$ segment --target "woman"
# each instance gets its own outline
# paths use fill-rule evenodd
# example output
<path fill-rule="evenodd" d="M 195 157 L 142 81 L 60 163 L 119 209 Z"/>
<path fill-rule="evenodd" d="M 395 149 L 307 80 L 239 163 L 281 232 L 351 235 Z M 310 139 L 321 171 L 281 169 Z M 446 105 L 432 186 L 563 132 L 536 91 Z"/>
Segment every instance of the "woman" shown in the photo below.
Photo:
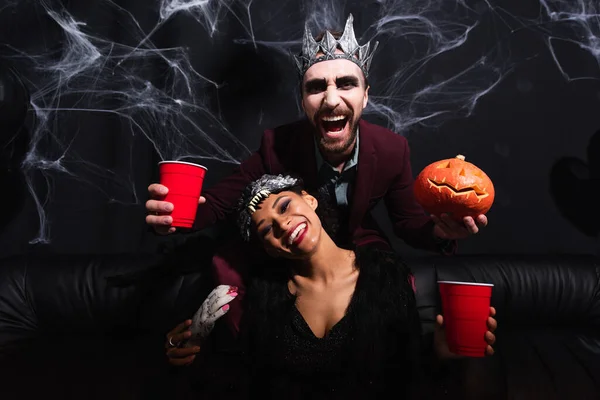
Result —
<path fill-rule="evenodd" d="M 302 190 L 300 181 L 292 177 L 265 175 L 247 187 L 240 200 L 239 224 L 244 238 L 261 244 L 273 261 L 261 267 L 255 267 L 246 299 L 239 345 L 239 361 L 233 361 L 247 379 L 233 378 L 238 392 L 269 398 L 381 398 L 385 397 L 408 398 L 419 378 L 421 341 L 420 326 L 409 270 L 394 253 L 365 248 L 349 250 L 338 247 L 323 228 L 316 212 L 318 208 L 317 199 Z M 227 312 L 229 302 L 237 295 L 237 290 L 224 285 L 214 290 L 193 318 L 193 322 L 187 321 L 168 334 L 170 345 L 192 338 L 185 348 L 169 347 L 167 354 L 175 365 L 189 363 L 199 354 L 198 364 L 210 377 L 201 384 L 204 388 L 215 383 L 215 360 L 219 359 L 209 343 L 202 343 L 219 317 Z M 442 329 L 438 329 L 435 342 L 437 355 L 449 356 Z M 486 339 L 490 345 L 494 342 L 493 332 L 487 332 Z M 495 329 L 495 320 L 491 317 L 487 324 L 491 331 Z M 488 345 L 488 355 L 494 350 Z M 438 326 L 443 323 L 438 315 Z"/>

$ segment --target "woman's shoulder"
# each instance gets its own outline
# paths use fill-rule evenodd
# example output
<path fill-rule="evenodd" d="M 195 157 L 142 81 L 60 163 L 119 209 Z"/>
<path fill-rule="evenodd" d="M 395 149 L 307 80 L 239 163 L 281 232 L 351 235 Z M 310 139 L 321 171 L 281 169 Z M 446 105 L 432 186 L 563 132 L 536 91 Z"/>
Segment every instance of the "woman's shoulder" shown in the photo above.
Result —
<path fill-rule="evenodd" d="M 370 273 L 387 274 L 410 273 L 409 268 L 399 254 L 393 251 L 384 250 L 374 247 L 362 246 L 355 249 L 356 259 L 356 263 L 361 272 L 365 272 Z"/>
<path fill-rule="evenodd" d="M 392 251 L 387 251 L 375 248 L 363 247 L 355 248 L 356 260 L 356 265 L 360 272 L 361 287 L 366 290 L 384 297 L 389 296 L 393 297 L 408 290 L 414 290 L 412 272 L 400 255 Z"/>
<path fill-rule="evenodd" d="M 368 248 L 358 248 L 356 252 L 357 267 L 360 271 L 354 298 L 358 317 L 368 326 L 385 327 L 384 332 L 397 332 L 404 330 L 407 326 L 409 318 L 416 306 L 414 289 L 412 283 L 412 274 L 400 255 L 394 252 Z"/>

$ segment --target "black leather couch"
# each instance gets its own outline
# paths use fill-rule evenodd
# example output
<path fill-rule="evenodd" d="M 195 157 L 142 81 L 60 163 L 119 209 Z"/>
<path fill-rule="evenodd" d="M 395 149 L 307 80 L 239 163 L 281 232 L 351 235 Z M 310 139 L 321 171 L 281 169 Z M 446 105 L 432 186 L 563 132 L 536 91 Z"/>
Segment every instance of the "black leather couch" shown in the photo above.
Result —
<path fill-rule="evenodd" d="M 164 358 L 164 334 L 182 320 L 190 317 L 214 285 L 207 258 L 188 248 L 175 257 L 167 255 L 72 256 L 40 256 L 14 257 L 0 262 L 0 399 L 60 398 L 65 399 L 119 399 L 176 398 L 157 389 L 160 384 L 169 385 L 171 373 Z M 491 305 L 496 306 L 498 323 L 496 353 L 493 357 L 455 361 L 443 374 L 440 397 L 474 399 L 600 399 L 600 262 L 592 256 L 456 256 L 424 258 L 409 261 L 416 275 L 417 297 L 425 334 L 432 333 L 434 316 L 440 309 L 436 280 L 463 280 L 495 283 Z M 138 281 L 134 286 L 116 287 L 108 284 L 106 277 L 130 273 Z"/>

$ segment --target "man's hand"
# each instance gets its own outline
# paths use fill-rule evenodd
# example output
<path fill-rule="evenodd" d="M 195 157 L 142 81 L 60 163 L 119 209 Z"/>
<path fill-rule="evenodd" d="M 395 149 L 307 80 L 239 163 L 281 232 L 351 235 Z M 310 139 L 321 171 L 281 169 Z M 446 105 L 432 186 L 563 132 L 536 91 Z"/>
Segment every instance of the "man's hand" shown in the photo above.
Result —
<path fill-rule="evenodd" d="M 434 335 L 434 344 L 436 352 L 441 359 L 458 358 L 463 357 L 450 352 L 446 339 L 443 316 L 441 315 L 437 315 L 436 320 L 436 325 Z M 495 318 L 496 311 L 494 307 L 490 307 L 490 312 L 487 321 L 487 326 L 488 330 L 485 334 L 485 340 L 487 344 L 485 355 L 490 356 L 494 354 L 493 344 L 495 343 L 496 338 L 494 332 L 497 327 L 497 322 Z"/>
<path fill-rule="evenodd" d="M 172 218 L 170 215 L 174 208 L 173 204 L 169 202 L 163 201 L 169 189 L 163 185 L 157 184 L 151 184 L 148 189 L 150 199 L 146 203 L 146 207 L 148 214 L 146 217 L 146 223 L 151 226 L 152 226 L 156 233 L 163 235 L 171 234 L 176 231 L 176 228 L 171 226 L 172 222 Z M 204 204 L 207 200 L 202 196 L 200 196 L 198 204 Z"/>
<path fill-rule="evenodd" d="M 473 234 L 477 234 L 481 228 L 487 226 L 488 222 L 486 215 L 480 215 L 475 219 L 468 216 L 463 218 L 462 223 L 459 222 L 453 219 L 447 214 L 441 214 L 440 218 L 432 214 L 431 217 L 435 224 L 433 232 L 435 236 L 441 239 L 450 240 L 463 239 Z"/>

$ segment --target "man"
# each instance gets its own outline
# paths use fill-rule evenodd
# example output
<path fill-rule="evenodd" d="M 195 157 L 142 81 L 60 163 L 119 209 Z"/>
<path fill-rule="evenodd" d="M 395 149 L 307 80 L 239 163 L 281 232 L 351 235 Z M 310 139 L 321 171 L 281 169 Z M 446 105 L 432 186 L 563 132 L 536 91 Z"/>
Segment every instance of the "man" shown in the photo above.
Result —
<path fill-rule="evenodd" d="M 369 245 L 390 248 L 370 212 L 380 200 L 384 201 L 396 235 L 414 247 L 449 253 L 454 252 L 454 241 L 478 232 L 479 228 L 487 225 L 487 219 L 483 214 L 475 218 L 465 217 L 462 225 L 445 216 L 427 216 L 414 199 L 413 182 L 408 145 L 406 139 L 382 127 L 361 120 L 362 112 L 368 101 L 368 69 L 377 44 L 370 50 L 370 42 L 360 47 L 355 38 L 350 14 L 343 33 L 336 38 L 329 31 L 316 41 L 306 27 L 302 51 L 296 60 L 302 79 L 302 105 L 307 119 L 265 131 L 259 150 L 241 164 L 233 174 L 205 192 L 200 199 L 194 229 L 199 230 L 227 217 L 235 208 L 241 192 L 246 185 L 266 173 L 272 174 L 289 173 L 300 176 L 309 190 L 317 196 L 326 226 L 339 245 Z M 166 187 L 153 183 L 149 187 L 150 199 L 145 206 L 149 213 L 145 221 L 161 234 L 173 233 L 176 229 L 170 226 L 172 219 L 168 214 L 173 210 L 173 204 L 159 200 L 169 191 Z"/>

